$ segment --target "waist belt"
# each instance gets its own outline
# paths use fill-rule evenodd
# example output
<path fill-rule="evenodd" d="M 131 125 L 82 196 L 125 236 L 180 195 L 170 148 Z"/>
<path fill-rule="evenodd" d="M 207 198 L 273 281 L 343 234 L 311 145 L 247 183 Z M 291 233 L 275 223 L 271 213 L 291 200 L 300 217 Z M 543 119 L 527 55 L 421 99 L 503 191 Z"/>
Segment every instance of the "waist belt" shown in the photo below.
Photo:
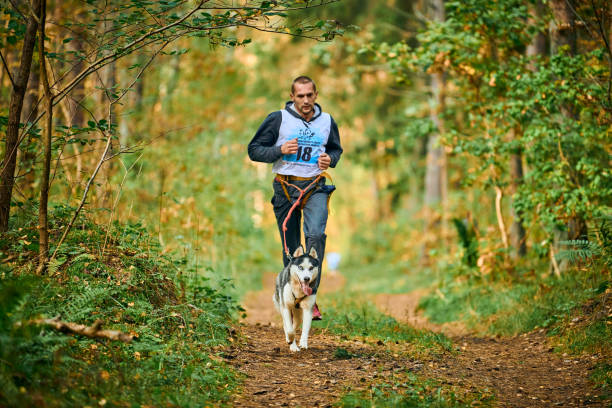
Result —
<path fill-rule="evenodd" d="M 288 175 L 276 174 L 276 178 L 281 180 L 288 181 L 311 181 L 315 179 L 320 176 L 322 178 L 326 178 L 330 180 L 333 184 L 333 181 L 330 175 L 326 172 L 321 172 L 320 175 L 309 177 L 303 177 L 291 175 Z"/>
<path fill-rule="evenodd" d="M 304 177 L 289 175 L 285 175 L 277 174 L 276 177 L 283 180 L 288 181 L 311 181 L 318 177 L 319 176 L 308 177 Z"/>

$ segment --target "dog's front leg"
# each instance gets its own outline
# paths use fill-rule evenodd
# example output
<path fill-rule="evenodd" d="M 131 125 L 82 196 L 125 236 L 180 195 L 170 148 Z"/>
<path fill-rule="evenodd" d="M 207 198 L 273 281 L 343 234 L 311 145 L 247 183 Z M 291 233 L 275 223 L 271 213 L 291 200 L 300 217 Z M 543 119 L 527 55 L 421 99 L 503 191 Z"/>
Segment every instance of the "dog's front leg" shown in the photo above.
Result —
<path fill-rule="evenodd" d="M 294 331 L 297 337 L 297 331 L 302 322 L 302 311 L 299 309 L 292 309 L 293 327 Z"/>
<path fill-rule="evenodd" d="M 309 329 L 310 331 L 313 314 L 313 309 L 316 299 L 316 295 L 312 295 L 305 299 L 302 303 L 302 330 L 299 345 L 300 348 L 307 349 L 308 345 Z"/>
<path fill-rule="evenodd" d="M 293 323 L 292 319 L 291 312 L 287 306 L 283 305 L 281 309 L 281 313 L 283 321 L 283 325 L 286 337 L 286 341 L 290 346 L 290 350 L 293 352 L 299 351 L 299 347 L 297 345 L 295 341 L 295 331 L 293 327 Z"/>

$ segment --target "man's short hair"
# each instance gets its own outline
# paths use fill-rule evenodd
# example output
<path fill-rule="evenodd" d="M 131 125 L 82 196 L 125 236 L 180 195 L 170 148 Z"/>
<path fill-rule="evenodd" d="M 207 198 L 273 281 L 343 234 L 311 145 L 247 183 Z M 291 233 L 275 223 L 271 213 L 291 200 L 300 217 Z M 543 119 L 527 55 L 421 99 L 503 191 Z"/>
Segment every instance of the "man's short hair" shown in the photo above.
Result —
<path fill-rule="evenodd" d="M 293 80 L 291 87 L 291 94 L 293 95 L 295 90 L 293 86 L 297 83 L 304 84 L 308 83 L 312 83 L 313 87 L 313 89 L 316 93 L 316 85 L 315 83 L 310 77 L 306 76 L 299 76 Z"/>

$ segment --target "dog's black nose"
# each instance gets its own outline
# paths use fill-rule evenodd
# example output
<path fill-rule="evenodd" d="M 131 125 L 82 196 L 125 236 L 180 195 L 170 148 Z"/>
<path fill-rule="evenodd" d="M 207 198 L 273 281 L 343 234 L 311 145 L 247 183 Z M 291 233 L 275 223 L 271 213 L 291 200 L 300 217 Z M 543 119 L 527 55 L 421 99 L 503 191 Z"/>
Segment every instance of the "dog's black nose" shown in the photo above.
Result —
<path fill-rule="evenodd" d="M 304 282 L 309 282 L 310 278 L 311 277 L 304 277 Z"/>

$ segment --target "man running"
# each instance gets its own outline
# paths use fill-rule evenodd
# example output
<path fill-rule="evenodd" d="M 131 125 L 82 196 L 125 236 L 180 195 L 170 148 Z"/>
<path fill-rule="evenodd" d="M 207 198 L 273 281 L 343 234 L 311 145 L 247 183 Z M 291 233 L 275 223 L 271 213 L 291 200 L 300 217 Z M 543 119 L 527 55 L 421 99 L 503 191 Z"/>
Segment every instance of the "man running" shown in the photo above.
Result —
<path fill-rule="evenodd" d="M 273 184 L 273 192 L 272 203 L 283 245 L 283 262 L 286 267 L 289 261 L 285 247 L 291 255 L 301 243 L 301 219 L 303 214 L 303 225 L 307 253 L 314 246 L 322 267 L 326 240 L 325 230 L 328 216 L 328 199 L 335 186 L 325 184 L 327 175 L 324 171 L 331 167 L 335 167 L 342 153 L 338 129 L 331 115 L 322 111 L 321 107 L 315 103 L 318 93 L 314 81 L 306 76 L 300 76 L 294 80 L 291 86 L 290 99 L 282 110 L 269 114 L 260 126 L 248 147 L 248 154 L 251 160 L 260 162 L 273 163 L 273 171 L 276 175 Z M 304 194 L 301 202 L 286 223 L 287 231 L 283 234 L 282 226 L 291 208 L 300 195 L 300 191 L 314 183 Z M 317 292 L 321 274 L 311 285 L 313 293 Z M 321 316 L 316 304 L 312 315 L 315 320 L 320 320 Z"/>

